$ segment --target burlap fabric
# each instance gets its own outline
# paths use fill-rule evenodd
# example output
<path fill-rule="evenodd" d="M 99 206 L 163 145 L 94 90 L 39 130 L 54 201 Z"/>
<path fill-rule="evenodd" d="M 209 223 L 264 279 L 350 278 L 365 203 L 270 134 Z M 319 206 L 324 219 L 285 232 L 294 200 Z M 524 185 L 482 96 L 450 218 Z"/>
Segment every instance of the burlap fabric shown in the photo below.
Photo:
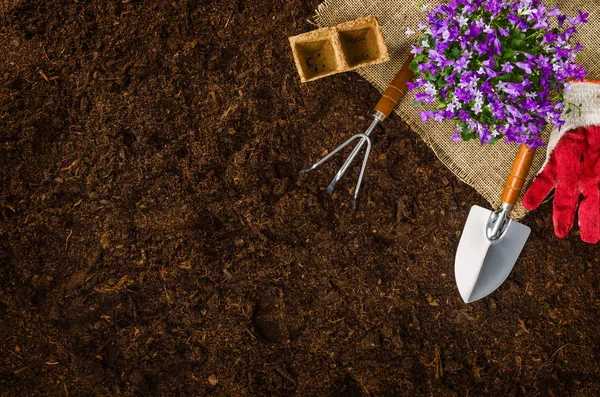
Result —
<path fill-rule="evenodd" d="M 439 123 L 431 121 L 427 123 L 422 122 L 417 109 L 413 104 L 413 94 L 405 96 L 395 111 L 432 149 L 441 161 L 459 178 L 476 189 L 494 207 L 499 205 L 501 192 L 518 148 L 517 144 L 507 144 L 500 142 L 495 145 L 480 146 L 477 141 L 454 143 L 449 139 L 453 132 L 454 124 L 450 122 Z M 401 0 L 326 0 L 316 9 L 315 23 L 321 27 L 330 26 L 368 15 L 375 15 L 381 23 L 389 50 L 390 62 L 359 69 L 358 73 L 374 85 L 382 93 L 409 55 L 410 45 L 415 39 L 415 35 L 407 39 L 405 32 L 407 25 L 415 30 L 419 21 L 424 19 L 424 14 L 419 10 L 421 1 Z M 578 56 L 578 62 L 588 70 L 588 78 L 599 79 L 597 63 L 600 59 L 600 1 L 559 1 L 555 2 L 565 14 L 574 17 L 579 9 L 589 13 L 589 23 L 578 27 L 578 40 L 587 48 Z M 529 178 L 535 176 L 542 164 L 545 157 L 545 147 L 538 148 Z M 512 214 L 512 218 L 519 219 L 527 213 L 519 200 Z M 425 1 L 428 5 L 433 6 L 443 2 L 437 1 Z"/>

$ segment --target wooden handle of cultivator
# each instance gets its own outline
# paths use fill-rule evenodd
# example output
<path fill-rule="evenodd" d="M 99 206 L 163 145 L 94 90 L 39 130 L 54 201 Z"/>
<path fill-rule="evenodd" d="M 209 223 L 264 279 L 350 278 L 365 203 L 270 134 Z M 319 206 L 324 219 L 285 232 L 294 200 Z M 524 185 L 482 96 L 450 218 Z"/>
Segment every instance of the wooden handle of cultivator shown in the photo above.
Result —
<path fill-rule="evenodd" d="M 412 80 L 414 76 L 413 72 L 410 68 L 410 64 L 414 58 L 412 54 L 411 55 L 404 64 L 381 97 L 374 109 L 380 112 L 387 118 L 391 113 L 402 97 L 406 92 L 408 88 L 406 83 Z"/>
<path fill-rule="evenodd" d="M 514 205 L 517 201 L 519 197 L 530 169 L 535 153 L 535 149 L 523 144 L 520 146 L 504 188 L 501 199 L 503 203 Z"/>

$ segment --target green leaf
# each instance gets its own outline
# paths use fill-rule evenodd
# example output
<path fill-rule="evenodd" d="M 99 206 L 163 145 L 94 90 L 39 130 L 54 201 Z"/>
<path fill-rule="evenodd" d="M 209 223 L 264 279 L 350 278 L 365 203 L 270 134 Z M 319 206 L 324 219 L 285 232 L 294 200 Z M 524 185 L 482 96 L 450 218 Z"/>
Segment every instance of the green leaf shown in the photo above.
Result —
<path fill-rule="evenodd" d="M 524 40 L 522 39 L 512 39 L 511 41 L 511 45 L 512 47 L 516 47 L 518 48 L 523 44 Z"/>
<path fill-rule="evenodd" d="M 437 78 L 436 83 L 437 87 L 440 88 L 444 88 L 448 86 L 448 84 L 444 78 L 444 77 L 445 76 L 441 75 Z"/>
<path fill-rule="evenodd" d="M 467 129 L 469 128 L 465 126 L 461 128 L 460 135 L 463 140 L 464 141 L 468 141 L 472 139 L 476 136 L 475 132 L 469 129 Z"/>
<path fill-rule="evenodd" d="M 451 51 L 451 55 L 453 59 L 457 59 L 461 56 L 461 52 L 459 48 L 458 47 L 454 47 Z"/>
<path fill-rule="evenodd" d="M 484 109 L 479 118 L 482 123 L 487 124 L 492 124 L 492 116 L 491 112 L 487 109 Z"/>
<path fill-rule="evenodd" d="M 521 39 L 525 39 L 527 35 L 525 35 L 527 34 L 519 29 L 516 29 L 512 31 L 510 35 L 511 38 Z"/>
<path fill-rule="evenodd" d="M 516 54 L 516 51 L 511 48 L 508 48 L 504 54 L 503 54 L 502 58 L 505 60 L 510 60 L 514 58 Z"/>
<path fill-rule="evenodd" d="M 515 68 L 515 70 L 514 72 L 510 74 L 510 81 L 516 83 L 521 83 L 523 80 L 524 76 L 524 72 Z"/>
<path fill-rule="evenodd" d="M 410 64 L 410 69 L 415 73 L 419 73 L 418 68 L 419 62 L 415 59 L 413 59 Z"/>

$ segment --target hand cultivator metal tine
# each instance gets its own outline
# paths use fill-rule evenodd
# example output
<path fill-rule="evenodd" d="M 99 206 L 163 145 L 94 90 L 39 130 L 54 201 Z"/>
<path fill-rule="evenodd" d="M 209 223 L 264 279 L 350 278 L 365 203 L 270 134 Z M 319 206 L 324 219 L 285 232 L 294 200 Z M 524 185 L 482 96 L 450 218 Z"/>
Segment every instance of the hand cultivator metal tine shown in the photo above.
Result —
<path fill-rule="evenodd" d="M 367 146 L 364 157 L 359 176 L 355 190 L 354 194 L 353 209 L 356 210 L 358 201 L 358 195 L 366 167 L 369 155 L 371 148 L 371 142 L 369 137 L 365 134 L 358 134 L 364 137 L 359 144 L 360 146 L 366 140 Z"/>

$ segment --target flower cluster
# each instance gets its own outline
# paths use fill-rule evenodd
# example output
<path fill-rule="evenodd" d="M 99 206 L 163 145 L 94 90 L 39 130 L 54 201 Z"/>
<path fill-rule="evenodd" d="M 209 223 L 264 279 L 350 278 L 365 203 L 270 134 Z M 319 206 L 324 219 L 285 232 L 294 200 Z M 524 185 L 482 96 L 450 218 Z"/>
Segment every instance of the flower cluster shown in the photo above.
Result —
<path fill-rule="evenodd" d="M 431 105 L 436 101 L 431 110 L 420 111 L 423 121 L 456 120 L 457 127 L 452 139 L 456 141 L 478 138 L 482 144 L 493 143 L 505 136 L 505 142 L 524 143 L 534 147 L 544 145 L 539 135 L 546 124 L 552 122 L 560 127 L 564 122 L 559 118 L 565 106 L 564 94 L 567 79 L 583 79 L 586 73 L 575 61 L 576 54 L 584 48 L 571 42 L 576 30 L 576 25 L 587 22 L 588 14 L 579 11 L 578 16 L 570 18 L 562 14 L 558 8 L 549 8 L 539 0 L 453 0 L 447 5 L 439 5 L 430 11 L 425 22 L 417 26 L 422 35 L 411 50 L 415 57 L 410 66 L 417 78 L 408 88 L 415 91 L 415 103 Z M 408 27 L 407 36 L 416 33 Z"/>

